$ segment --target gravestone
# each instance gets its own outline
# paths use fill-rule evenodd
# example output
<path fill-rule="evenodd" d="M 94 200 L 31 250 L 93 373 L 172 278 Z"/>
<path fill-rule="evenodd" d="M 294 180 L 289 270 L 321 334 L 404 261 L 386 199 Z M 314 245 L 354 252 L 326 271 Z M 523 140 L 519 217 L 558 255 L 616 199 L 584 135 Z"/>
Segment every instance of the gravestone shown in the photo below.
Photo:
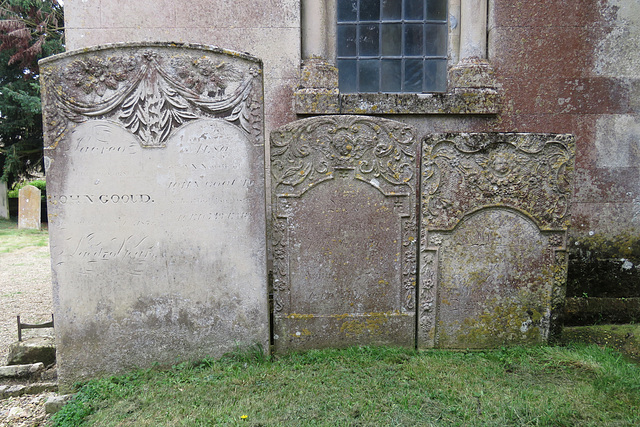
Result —
<path fill-rule="evenodd" d="M 111 45 L 63 54 L 41 61 L 49 215 L 58 365 L 63 388 L 80 379 L 158 364 L 163 365 L 210 356 L 217 357 L 240 346 L 259 344 L 268 350 L 269 322 L 267 295 L 262 66 L 260 61 L 247 55 L 201 46 L 153 43 Z"/>
<path fill-rule="evenodd" d="M 410 127 L 395 121 L 354 116 L 333 116 L 299 120 L 274 131 L 271 136 L 273 292 L 275 349 L 279 351 L 325 347 L 342 347 L 351 345 L 390 344 L 412 347 L 415 341 L 416 246 L 416 188 L 417 180 L 415 131 Z"/>
<path fill-rule="evenodd" d="M 19 190 L 18 213 L 18 229 L 32 229 L 41 230 L 41 191 L 36 187 L 31 185 L 27 185 Z"/>
<path fill-rule="evenodd" d="M 9 219 L 9 211 L 8 192 L 7 185 L 5 181 L 0 181 L 0 219 Z"/>
<path fill-rule="evenodd" d="M 513 344 L 532 344 L 545 342 L 558 332 L 558 317 L 563 306 L 567 267 L 566 234 L 569 223 L 568 210 L 572 195 L 575 142 L 571 135 L 490 133 L 486 134 L 455 134 L 433 135 L 426 139 L 423 146 L 421 204 L 421 236 L 418 347 L 459 348 L 482 348 Z"/>

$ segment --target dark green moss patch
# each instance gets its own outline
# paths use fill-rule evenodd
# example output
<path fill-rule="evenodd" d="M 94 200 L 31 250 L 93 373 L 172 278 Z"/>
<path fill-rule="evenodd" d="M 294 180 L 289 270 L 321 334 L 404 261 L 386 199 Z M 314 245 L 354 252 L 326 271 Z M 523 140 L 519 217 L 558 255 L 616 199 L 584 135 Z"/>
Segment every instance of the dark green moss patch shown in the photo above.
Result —
<path fill-rule="evenodd" d="M 640 235 L 636 232 L 626 232 L 613 237 L 607 237 L 596 235 L 571 241 L 569 245 L 569 260 L 567 290 L 567 297 L 597 297 L 620 298 L 640 297 Z"/>

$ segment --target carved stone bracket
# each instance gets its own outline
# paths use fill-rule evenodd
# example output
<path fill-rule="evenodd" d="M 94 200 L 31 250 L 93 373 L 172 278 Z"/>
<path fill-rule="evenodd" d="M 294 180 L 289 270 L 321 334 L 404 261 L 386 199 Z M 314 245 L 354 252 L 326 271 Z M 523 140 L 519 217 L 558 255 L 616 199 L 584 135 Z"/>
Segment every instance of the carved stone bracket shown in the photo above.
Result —
<path fill-rule="evenodd" d="M 262 144 L 261 84 L 255 81 L 262 78 L 261 64 L 259 60 L 243 55 L 203 46 L 154 43 L 150 44 L 133 43 L 104 46 L 93 48 L 94 55 L 88 58 L 85 51 L 67 53 L 42 61 L 43 64 L 64 57 L 55 70 L 49 69 L 41 75 L 45 109 L 43 113 L 49 131 L 45 137 L 45 148 L 55 148 L 65 134 L 79 124 L 91 119 L 104 119 L 116 121 L 136 136 L 143 147 L 162 147 L 175 130 L 188 122 L 201 118 L 222 118 L 237 125 L 254 138 L 255 144 Z M 251 59 L 252 65 L 236 59 Z M 221 60 L 219 53 L 226 53 L 227 57 Z"/>

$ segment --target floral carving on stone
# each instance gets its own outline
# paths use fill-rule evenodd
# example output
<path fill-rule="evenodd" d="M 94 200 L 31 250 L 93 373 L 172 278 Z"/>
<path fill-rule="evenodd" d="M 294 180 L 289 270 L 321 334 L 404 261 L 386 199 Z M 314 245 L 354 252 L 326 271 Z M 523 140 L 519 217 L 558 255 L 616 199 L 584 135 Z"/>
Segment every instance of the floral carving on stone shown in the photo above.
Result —
<path fill-rule="evenodd" d="M 333 116 L 312 119 L 302 124 L 294 123 L 272 133 L 271 142 L 273 180 L 279 194 L 301 194 L 309 188 L 325 180 L 333 178 L 333 173 L 342 169 L 354 169 L 357 178 L 392 192 L 394 188 L 409 184 L 414 188 L 416 183 L 412 182 L 415 167 L 414 130 L 399 122 L 386 121 L 357 116 Z"/>
<path fill-rule="evenodd" d="M 142 146 L 162 147 L 175 130 L 188 122 L 201 118 L 222 118 L 239 126 L 260 143 L 262 130 L 261 91 L 261 63 L 253 58 L 250 65 L 225 51 L 201 46 L 165 44 L 138 44 L 134 43 L 93 48 L 88 52 L 68 54 L 63 66 L 45 71 L 42 76 L 46 109 L 44 115 L 49 131 L 45 138 L 45 147 L 54 148 L 66 133 L 79 124 L 91 119 L 104 119 L 116 121 L 137 136 Z"/>
<path fill-rule="evenodd" d="M 430 229 L 452 229 L 467 214 L 482 207 L 495 206 L 508 206 L 532 216 L 542 229 L 566 228 L 568 221 L 568 202 L 572 194 L 574 148 L 572 136 L 568 135 L 491 133 L 479 134 L 460 134 L 432 135 L 425 139 L 423 158 L 422 205 L 423 219 Z"/>
<path fill-rule="evenodd" d="M 376 254 L 394 253 L 390 259 L 397 257 L 399 267 L 397 275 L 398 281 L 387 283 L 389 300 L 398 301 L 393 316 L 415 316 L 416 306 L 417 253 L 418 229 L 416 217 L 417 151 L 414 128 L 395 121 L 359 116 L 333 116 L 298 120 L 271 133 L 272 216 L 273 298 L 277 324 L 303 317 L 290 302 L 294 293 L 298 299 L 300 293 L 313 292 L 313 283 L 308 283 L 309 290 L 292 290 L 291 276 L 296 273 L 298 280 L 295 286 L 301 287 L 300 271 L 291 274 L 292 265 L 301 263 L 296 247 L 300 242 L 292 239 L 308 219 L 296 217 L 295 213 L 304 206 L 312 206 L 314 210 L 334 209 L 329 200 L 317 201 L 315 194 L 306 193 L 313 188 L 332 182 L 341 194 L 360 191 L 355 189 L 366 187 L 373 190 L 371 197 L 363 199 L 363 191 L 351 206 L 338 205 L 331 215 L 338 221 L 335 229 L 316 229 L 318 233 L 334 236 L 336 242 L 348 234 L 349 224 L 365 223 L 382 212 L 397 223 L 385 236 L 398 236 L 389 240 L 390 245 L 371 241 L 372 246 L 382 245 Z M 361 265 L 353 268 L 371 271 L 367 286 L 379 288 L 375 264 L 366 265 L 367 253 L 363 253 Z M 328 264 L 333 262 L 332 254 L 323 259 Z M 348 315 L 355 315 L 355 310 Z"/>
<path fill-rule="evenodd" d="M 569 205 L 572 198 L 575 148 L 573 136 L 560 134 L 462 133 L 431 135 L 425 138 L 422 149 L 420 282 L 418 314 L 418 347 L 485 346 L 507 329 L 500 328 L 500 316 L 490 316 L 510 306 L 519 317 L 529 313 L 524 308 L 531 306 L 539 307 L 542 315 L 521 324 L 511 340 L 546 338 L 555 334 L 563 302 L 567 268 L 566 234 L 569 223 Z M 494 333 L 465 334 L 474 322 L 485 325 Z M 521 296 L 514 296 L 513 289 L 522 289 Z M 494 308 L 478 308 L 477 304 L 490 306 Z M 473 226 L 467 225 L 474 221 L 480 222 Z"/>

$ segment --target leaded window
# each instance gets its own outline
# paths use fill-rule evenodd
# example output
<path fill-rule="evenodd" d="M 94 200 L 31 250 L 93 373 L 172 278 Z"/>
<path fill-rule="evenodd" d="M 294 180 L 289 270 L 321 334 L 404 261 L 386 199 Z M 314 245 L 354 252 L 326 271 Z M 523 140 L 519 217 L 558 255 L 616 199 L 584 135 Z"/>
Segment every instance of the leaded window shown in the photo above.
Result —
<path fill-rule="evenodd" d="M 447 77 L 447 39 L 448 35 L 447 14 L 447 0 L 337 0 L 337 63 L 339 71 L 339 88 L 341 93 L 409 93 L 442 92 L 446 91 Z"/>

